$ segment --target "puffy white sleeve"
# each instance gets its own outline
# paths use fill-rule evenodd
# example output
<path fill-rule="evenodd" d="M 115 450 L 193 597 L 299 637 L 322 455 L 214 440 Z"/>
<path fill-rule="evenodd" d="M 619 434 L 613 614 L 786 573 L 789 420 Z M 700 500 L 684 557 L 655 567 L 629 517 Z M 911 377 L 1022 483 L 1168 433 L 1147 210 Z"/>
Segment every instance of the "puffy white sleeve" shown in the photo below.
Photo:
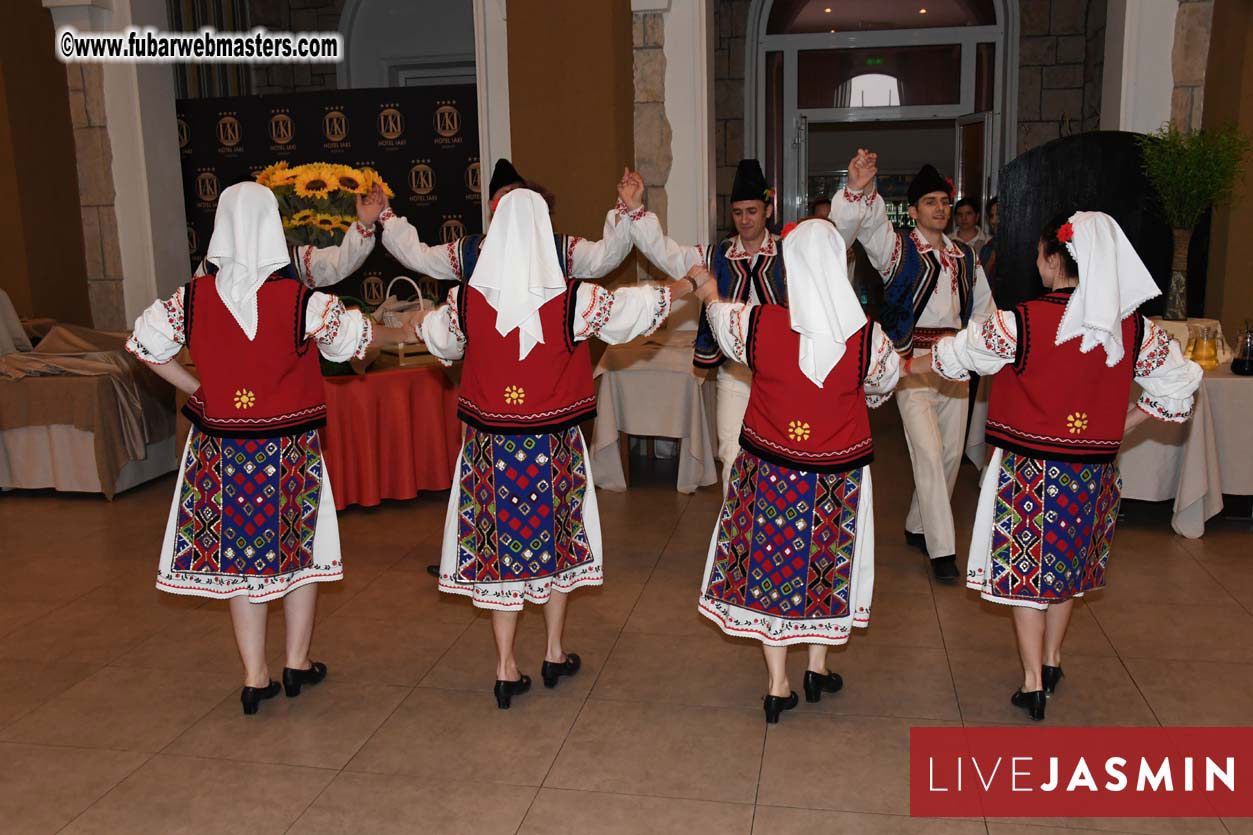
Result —
<path fill-rule="evenodd" d="M 902 251 L 900 238 L 888 217 L 885 202 L 875 189 L 859 193 L 844 188 L 832 197 L 832 216 L 837 218 L 836 225 L 842 236 L 846 226 L 852 226 L 855 236 L 843 236 L 849 245 L 855 239 L 861 242 L 872 264 L 885 280 L 891 277 L 901 257 Z"/>
<path fill-rule="evenodd" d="M 464 356 L 466 338 L 460 324 L 457 309 L 457 300 L 460 287 L 454 287 L 448 292 L 447 303 L 426 315 L 421 324 L 419 333 L 420 337 L 434 356 L 446 365 Z"/>
<path fill-rule="evenodd" d="M 133 330 L 125 345 L 127 350 L 141 360 L 150 364 L 166 364 L 182 349 L 184 338 L 184 287 L 180 287 L 169 298 L 156 301 L 140 314 L 135 322 Z"/>
<path fill-rule="evenodd" d="M 340 245 L 324 247 L 302 246 L 295 248 L 295 265 L 301 280 L 308 286 L 313 288 L 324 287 L 338 283 L 360 268 L 375 246 L 375 234 L 373 228 L 368 229 L 358 221 L 349 227 Z"/>
<path fill-rule="evenodd" d="M 679 278 L 685 276 L 692 267 L 701 264 L 707 264 L 708 253 L 705 247 L 680 245 L 665 235 L 656 214 L 640 209 L 631 226 L 630 231 L 633 242 L 651 263 L 668 276 Z"/>
<path fill-rule="evenodd" d="M 447 281 L 458 281 L 463 277 L 457 251 L 457 241 L 432 247 L 421 242 L 416 230 L 406 218 L 396 215 L 389 207 L 379 216 L 383 226 L 382 243 L 386 250 L 401 263 L 410 269 L 437 279 Z"/>
<path fill-rule="evenodd" d="M 747 338 L 752 310 L 758 305 L 751 303 L 738 303 L 714 302 L 706 305 L 705 313 L 716 342 L 724 355 L 736 362 L 748 365 L 747 348 Z"/>
<path fill-rule="evenodd" d="M 607 213 L 601 240 L 591 241 L 578 237 L 567 238 L 568 273 L 571 277 L 586 278 L 599 278 L 609 273 L 620 265 L 632 248 L 631 224 L 635 213 L 630 212 L 620 200 L 618 207 Z"/>
<path fill-rule="evenodd" d="M 653 334 L 670 314 L 672 300 L 669 288 L 650 285 L 624 287 L 610 291 L 598 285 L 586 282 L 579 285 L 574 302 L 573 336 L 576 342 L 596 337 L 609 344 L 622 344 L 639 336 Z"/>
<path fill-rule="evenodd" d="M 333 362 L 342 362 L 351 359 L 363 359 L 373 337 L 373 321 L 358 310 L 347 310 L 340 299 L 333 295 L 315 291 L 311 296 L 306 307 L 306 336 L 315 341 L 322 356 Z"/>
<path fill-rule="evenodd" d="M 1162 329 L 1145 318 L 1144 334 L 1135 365 L 1135 381 L 1143 391 L 1136 404 L 1142 411 L 1159 420 L 1181 423 L 1190 419 L 1194 409 L 1194 396 L 1204 373 L 1197 363 L 1184 358 L 1177 343 Z"/>
<path fill-rule="evenodd" d="M 949 380 L 969 380 L 971 371 L 983 376 L 991 376 L 1015 360 L 1017 345 L 1016 319 L 1012 311 L 994 310 L 991 316 L 981 322 L 974 322 L 954 336 L 941 338 L 932 350 L 932 366 L 936 373 Z"/>
<path fill-rule="evenodd" d="M 871 357 L 864 383 L 865 398 L 868 407 L 877 408 L 889 400 L 899 380 L 900 368 L 900 358 L 892 344 L 877 322 L 872 324 Z"/>

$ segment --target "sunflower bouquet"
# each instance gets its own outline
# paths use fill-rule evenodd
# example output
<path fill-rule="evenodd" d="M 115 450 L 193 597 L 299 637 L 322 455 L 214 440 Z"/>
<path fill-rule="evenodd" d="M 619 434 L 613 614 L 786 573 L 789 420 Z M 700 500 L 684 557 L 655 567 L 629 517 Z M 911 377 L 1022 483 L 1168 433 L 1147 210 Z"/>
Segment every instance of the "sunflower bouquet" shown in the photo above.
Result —
<path fill-rule="evenodd" d="M 389 198 L 395 194 L 375 170 L 369 168 L 355 168 L 341 164 L 312 163 L 291 167 L 284 160 L 267 167 L 255 175 L 255 181 L 273 190 L 277 199 L 288 244 L 292 246 L 311 245 L 322 247 L 340 244 L 347 229 L 357 220 L 355 198 L 369 193 L 377 183 Z"/>

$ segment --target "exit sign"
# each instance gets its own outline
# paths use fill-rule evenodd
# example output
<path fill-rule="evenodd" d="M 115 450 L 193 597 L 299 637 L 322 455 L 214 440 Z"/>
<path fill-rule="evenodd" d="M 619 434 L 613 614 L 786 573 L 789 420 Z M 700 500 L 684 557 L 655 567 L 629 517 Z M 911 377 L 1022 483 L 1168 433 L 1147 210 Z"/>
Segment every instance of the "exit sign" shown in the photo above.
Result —
<path fill-rule="evenodd" d="M 879 66 L 884 63 L 884 59 L 876 57 L 866 58 L 866 65 L 871 66 Z"/>

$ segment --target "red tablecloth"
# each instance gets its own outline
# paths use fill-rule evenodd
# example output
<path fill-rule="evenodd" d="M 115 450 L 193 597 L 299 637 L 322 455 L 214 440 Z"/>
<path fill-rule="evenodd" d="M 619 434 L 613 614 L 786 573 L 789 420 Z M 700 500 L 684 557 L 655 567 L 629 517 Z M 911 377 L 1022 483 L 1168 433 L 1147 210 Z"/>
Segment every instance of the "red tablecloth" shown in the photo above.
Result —
<path fill-rule="evenodd" d="M 382 499 L 410 499 L 420 491 L 449 489 L 461 441 L 461 425 L 456 413 L 457 390 L 438 366 L 382 370 L 361 375 L 323 378 L 328 412 L 327 426 L 321 432 L 321 441 L 337 510 L 351 504 L 377 506 Z"/>

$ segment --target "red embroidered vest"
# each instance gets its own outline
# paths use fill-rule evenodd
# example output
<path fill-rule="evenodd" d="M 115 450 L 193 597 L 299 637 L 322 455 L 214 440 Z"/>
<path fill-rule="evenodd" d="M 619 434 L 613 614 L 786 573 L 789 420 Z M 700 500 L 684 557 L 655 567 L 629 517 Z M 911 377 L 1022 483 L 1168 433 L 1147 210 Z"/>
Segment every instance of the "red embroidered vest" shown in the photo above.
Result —
<path fill-rule="evenodd" d="M 1084 354 L 1079 351 L 1079 338 L 1055 346 L 1055 337 L 1070 294 L 1063 290 L 1020 305 L 1014 310 L 1018 332 L 1016 361 L 992 377 L 986 438 L 997 447 L 1036 458 L 1064 461 L 1110 462 L 1115 459 L 1122 440 L 1135 364 L 1143 334 L 1143 319 L 1137 312 L 1121 322 L 1124 357 L 1115 367 L 1106 367 L 1106 353 L 1098 348 Z"/>
<path fill-rule="evenodd" d="M 496 331 L 496 312 L 480 292 L 463 281 L 457 299 L 461 328 L 467 340 L 462 376 L 458 414 L 467 424 L 488 432 L 504 434 L 537 434 L 557 432 L 595 416 L 597 408 L 588 342 L 573 342 L 574 307 L 579 281 L 571 281 L 563 295 L 550 300 L 539 311 L 545 342 L 535 345 L 525 358 L 519 361 L 519 335 L 516 329 L 503 337 Z"/>
<path fill-rule="evenodd" d="M 326 408 L 318 351 L 305 334 L 305 309 L 312 291 L 295 279 L 271 275 L 257 292 L 258 322 L 256 337 L 250 342 L 217 293 L 214 275 L 202 275 L 191 280 L 184 288 L 184 340 L 193 357 L 201 385 L 184 406 L 184 414 L 207 435 L 250 438 L 297 434 L 325 425 Z"/>
<path fill-rule="evenodd" d="M 874 457 L 863 382 L 870 362 L 872 327 L 869 323 L 848 340 L 844 354 L 827 376 L 821 389 L 798 369 L 799 334 L 791 329 L 788 308 L 762 304 L 751 311 L 746 343 L 748 364 L 753 371 L 752 387 L 740 439 L 741 446 L 754 455 L 780 465 L 811 472 L 842 472 L 869 464 Z"/>

